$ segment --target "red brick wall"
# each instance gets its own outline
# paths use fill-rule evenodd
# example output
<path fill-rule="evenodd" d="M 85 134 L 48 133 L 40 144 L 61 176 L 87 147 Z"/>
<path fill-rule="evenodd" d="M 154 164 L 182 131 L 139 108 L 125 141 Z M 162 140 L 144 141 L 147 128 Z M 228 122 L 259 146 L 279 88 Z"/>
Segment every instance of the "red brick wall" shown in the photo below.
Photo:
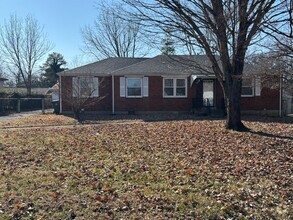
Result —
<path fill-rule="evenodd" d="M 278 110 L 279 108 L 279 91 L 276 89 L 262 88 L 261 92 L 261 96 L 245 97 L 241 97 L 241 110 L 265 110 L 263 109 L 272 110 Z M 216 80 L 215 86 L 216 106 L 219 109 L 223 108 L 224 102 L 224 97 L 222 87 L 221 87 L 219 82 Z"/>
<path fill-rule="evenodd" d="M 149 96 L 140 98 L 132 98 L 120 97 L 120 76 L 115 76 L 115 112 L 124 111 L 190 111 L 192 107 L 193 98 L 200 98 L 202 95 L 202 81 L 195 81 L 190 88 L 190 77 L 187 81 L 188 98 L 163 98 L 163 78 L 160 76 L 149 76 Z M 279 94 L 278 90 L 274 90 L 263 88 L 261 92 L 261 96 L 251 97 L 242 97 L 241 102 L 242 110 L 261 110 L 265 109 L 270 110 L 277 110 L 279 107 Z M 103 99 L 86 110 L 93 111 L 105 111 L 109 112 L 112 111 L 112 88 L 111 77 L 103 77 L 98 80 L 101 82 L 99 92 L 100 96 L 104 96 Z M 72 92 L 72 77 L 62 77 L 62 87 L 66 87 L 68 89 L 62 89 L 62 111 L 71 111 L 70 100 L 65 98 L 68 91 L 71 96 Z M 217 109 L 222 109 L 224 104 L 223 99 L 223 92 L 219 82 L 215 79 L 215 104 Z"/>
<path fill-rule="evenodd" d="M 241 109 L 244 110 L 265 110 L 263 109 L 270 110 L 278 110 L 279 108 L 279 91 L 276 89 L 262 88 L 261 92 L 261 96 L 249 97 L 242 97 L 241 100 Z"/>
<path fill-rule="evenodd" d="M 112 109 L 112 88 L 111 77 L 99 77 L 99 83 L 100 81 L 99 88 L 99 93 L 100 97 L 104 97 L 101 100 L 94 102 L 95 103 L 84 110 L 91 111 L 111 111 Z M 70 102 L 73 101 L 72 94 L 72 77 L 65 77 L 63 76 L 61 80 L 62 88 L 61 90 L 62 94 L 62 111 L 71 111 L 71 107 Z M 98 97 L 96 98 L 91 98 L 92 100 L 94 99 L 98 100 L 100 98 Z"/>
<path fill-rule="evenodd" d="M 131 110 L 138 111 L 191 111 L 192 107 L 192 98 L 195 97 L 195 88 L 193 85 L 190 89 L 190 82 L 188 78 L 187 82 L 188 92 L 187 91 L 188 97 L 186 98 L 163 98 L 163 78 L 160 76 L 149 76 L 149 97 L 135 98 L 120 97 L 120 77 L 116 76 L 115 79 L 115 111 L 127 111 Z"/>

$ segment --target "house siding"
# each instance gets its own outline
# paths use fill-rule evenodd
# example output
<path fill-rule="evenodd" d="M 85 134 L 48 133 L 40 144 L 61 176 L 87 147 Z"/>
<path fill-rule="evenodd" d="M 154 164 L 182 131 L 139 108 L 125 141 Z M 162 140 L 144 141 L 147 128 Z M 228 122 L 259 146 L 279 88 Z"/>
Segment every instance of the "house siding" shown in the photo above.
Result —
<path fill-rule="evenodd" d="M 187 84 L 187 93 L 188 97 L 184 98 L 163 98 L 163 77 L 159 76 L 149 76 L 149 92 L 148 97 L 134 98 L 120 97 L 120 89 L 119 80 L 120 76 L 115 76 L 115 111 L 119 112 L 132 111 L 191 111 L 192 107 L 192 99 L 195 95 L 196 91 L 194 85 L 190 88 L 190 80 L 188 77 Z"/>
<path fill-rule="evenodd" d="M 255 111 L 268 110 L 278 110 L 279 108 L 279 90 L 277 89 L 262 88 L 261 92 L 261 96 L 247 97 L 242 97 L 241 100 L 241 109 L 244 111 L 251 110 Z"/>
<path fill-rule="evenodd" d="M 187 98 L 163 98 L 163 77 L 159 76 L 148 76 L 149 82 L 148 97 L 134 98 L 120 97 L 120 76 L 115 76 L 115 96 L 114 94 L 115 102 L 115 112 L 119 112 L 138 111 L 142 112 L 153 111 L 164 111 L 189 112 L 194 108 L 193 103 L 195 99 L 202 99 L 202 91 L 203 81 L 199 79 L 193 82 L 192 86 L 190 88 L 190 77 L 187 78 Z M 279 91 L 266 88 L 263 88 L 261 92 L 261 96 L 247 97 L 241 97 L 241 109 L 244 111 L 253 111 L 274 110 L 278 110 L 279 106 Z M 99 95 L 105 98 L 86 109 L 87 111 L 100 112 L 112 112 L 112 76 L 107 77 L 99 77 Z M 72 76 L 62 76 L 61 80 L 62 84 L 61 94 L 62 96 L 62 112 L 68 112 L 72 110 L 70 104 L 66 98 L 68 94 L 72 95 Z M 224 109 L 224 97 L 222 89 L 218 81 L 214 79 L 215 101 L 215 109 Z M 63 88 L 67 87 L 67 89 Z"/>
<path fill-rule="evenodd" d="M 101 111 L 110 112 L 112 108 L 112 83 L 111 77 L 99 77 L 99 97 L 96 98 L 89 98 L 91 99 L 95 99 L 99 100 L 95 103 L 87 108 L 85 108 L 85 110 L 90 111 Z M 62 76 L 61 80 L 62 86 L 61 92 L 62 98 L 62 110 L 63 112 L 67 112 L 72 111 L 70 103 L 70 99 L 66 99 L 66 97 L 71 97 L 72 95 L 72 76 Z M 100 97 L 104 97 L 100 101 Z"/>
<path fill-rule="evenodd" d="M 277 89 L 263 88 L 261 90 L 261 95 L 259 96 L 245 97 L 241 97 L 241 102 L 240 100 L 241 106 L 241 110 L 244 111 L 252 111 L 273 110 L 278 110 L 279 108 L 279 90 Z M 224 96 L 223 91 L 220 84 L 218 80 L 216 80 L 215 87 L 216 107 L 218 109 L 224 109 L 225 104 L 224 101 Z"/>

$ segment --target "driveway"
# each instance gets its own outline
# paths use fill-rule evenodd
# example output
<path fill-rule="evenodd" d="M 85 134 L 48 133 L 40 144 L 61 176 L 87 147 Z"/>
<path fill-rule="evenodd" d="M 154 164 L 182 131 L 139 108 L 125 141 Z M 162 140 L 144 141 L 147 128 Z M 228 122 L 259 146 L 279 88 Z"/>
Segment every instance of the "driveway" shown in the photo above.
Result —
<path fill-rule="evenodd" d="M 0 122 L 7 121 L 19 118 L 26 117 L 33 115 L 42 114 L 42 110 L 38 110 L 34 111 L 25 112 L 10 114 L 11 115 L 0 116 Z M 44 111 L 47 113 L 52 112 L 54 111 L 49 109 Z"/>

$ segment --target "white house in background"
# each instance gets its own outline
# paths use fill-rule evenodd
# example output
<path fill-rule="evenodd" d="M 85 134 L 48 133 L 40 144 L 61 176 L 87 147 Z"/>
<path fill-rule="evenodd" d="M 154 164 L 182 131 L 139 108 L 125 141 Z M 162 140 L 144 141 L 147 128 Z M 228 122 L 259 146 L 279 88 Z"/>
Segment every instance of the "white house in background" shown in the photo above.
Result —
<path fill-rule="evenodd" d="M 49 89 L 46 94 L 51 95 L 53 103 L 55 101 L 59 101 L 59 83 L 56 83 L 55 85 L 50 88 Z"/>

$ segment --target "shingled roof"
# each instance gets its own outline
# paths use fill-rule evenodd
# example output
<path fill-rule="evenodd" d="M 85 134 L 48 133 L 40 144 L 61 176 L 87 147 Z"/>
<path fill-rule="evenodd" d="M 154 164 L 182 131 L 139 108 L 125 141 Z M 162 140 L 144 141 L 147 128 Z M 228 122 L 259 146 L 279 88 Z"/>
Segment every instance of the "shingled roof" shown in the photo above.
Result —
<path fill-rule="evenodd" d="M 65 76 L 73 76 L 88 75 L 86 76 L 92 75 L 96 75 L 94 76 L 101 75 L 107 75 L 116 70 L 128 66 L 141 62 L 147 59 L 148 58 L 127 58 L 118 57 L 114 58 L 109 58 L 89 64 L 83 66 L 68 70 L 58 73 L 58 75 Z"/>
<path fill-rule="evenodd" d="M 160 55 L 153 58 L 145 60 L 123 68 L 118 69 L 112 72 L 112 74 L 117 75 L 193 75 L 201 75 L 211 73 L 211 63 L 206 55 L 195 55 L 191 56 L 187 55 Z"/>
<path fill-rule="evenodd" d="M 58 75 L 65 76 L 80 76 L 84 75 L 89 76 L 94 75 L 92 76 L 118 75 L 185 75 L 214 75 L 211 67 L 211 63 L 206 55 L 159 55 L 153 58 L 110 58 L 79 67 L 70 70 L 66 70 L 62 72 L 58 73 Z"/>

